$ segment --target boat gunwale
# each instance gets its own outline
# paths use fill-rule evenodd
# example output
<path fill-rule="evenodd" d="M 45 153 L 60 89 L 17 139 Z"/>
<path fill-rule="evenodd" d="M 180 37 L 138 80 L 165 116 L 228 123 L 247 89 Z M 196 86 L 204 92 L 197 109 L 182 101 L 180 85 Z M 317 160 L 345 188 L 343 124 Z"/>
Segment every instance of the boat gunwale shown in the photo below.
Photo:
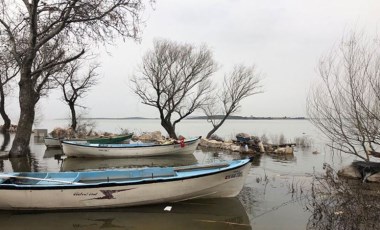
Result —
<path fill-rule="evenodd" d="M 136 145 L 126 146 L 129 144 L 101 144 L 81 143 L 72 143 L 72 141 L 67 141 L 63 140 L 62 143 L 62 144 L 66 144 L 72 146 L 76 146 L 90 148 L 99 148 L 105 149 L 103 148 L 118 149 L 125 149 L 140 148 L 159 147 L 164 147 L 171 146 L 180 145 L 180 143 L 158 144 L 146 145 Z M 201 139 L 201 136 L 198 137 L 194 139 L 191 139 L 187 141 L 185 139 L 184 143 L 189 145 L 192 144 Z M 112 146 L 114 145 L 125 145 L 123 146 Z M 184 149 L 186 147 L 185 145 Z"/>
<path fill-rule="evenodd" d="M 229 166 L 220 168 L 216 171 L 209 169 L 212 172 L 207 172 L 193 175 L 177 176 L 166 177 L 148 178 L 132 181 L 122 181 L 118 182 L 114 181 L 110 182 L 103 182 L 87 184 L 81 184 L 73 182 L 73 184 L 45 185 L 28 185 L 6 184 L 0 184 L 0 191 L 3 190 L 65 190 L 72 189 L 95 188 L 115 187 L 124 186 L 129 186 L 138 185 L 159 183 L 168 182 L 172 182 L 197 178 L 209 176 L 239 169 L 251 163 L 251 159 L 250 158 L 246 159 L 234 160 L 239 162 L 235 165 L 231 167 L 231 163 Z M 202 171 L 206 171 L 204 168 Z"/>
<path fill-rule="evenodd" d="M 83 138 L 79 139 L 72 138 L 74 139 L 66 138 L 60 138 L 48 136 L 45 136 L 44 139 L 55 140 L 62 141 L 60 142 L 67 141 L 84 141 L 102 139 L 106 139 L 106 140 L 114 138 L 121 138 L 127 136 L 127 139 L 129 139 L 133 137 L 133 133 L 125 135 L 121 135 L 106 137 L 98 137 L 90 139 Z"/>

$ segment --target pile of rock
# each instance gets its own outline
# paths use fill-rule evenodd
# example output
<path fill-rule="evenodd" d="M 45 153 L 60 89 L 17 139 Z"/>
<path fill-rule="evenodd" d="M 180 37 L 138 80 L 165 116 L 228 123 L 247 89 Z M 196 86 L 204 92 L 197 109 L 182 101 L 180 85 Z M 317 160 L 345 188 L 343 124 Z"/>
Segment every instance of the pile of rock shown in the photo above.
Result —
<path fill-rule="evenodd" d="M 240 152 L 244 151 L 244 148 L 242 146 L 235 144 L 231 141 L 224 141 L 211 140 L 203 138 L 202 138 L 199 145 L 206 148 L 214 148 L 218 149 L 229 150 L 235 152 Z"/>
<path fill-rule="evenodd" d="M 61 138 L 59 139 L 68 138 L 74 138 L 76 136 L 72 129 L 70 128 L 65 129 L 65 128 L 56 127 L 56 129 L 55 127 L 51 133 L 50 131 L 50 135 L 55 138 Z"/>
<path fill-rule="evenodd" d="M 115 134 L 107 132 L 99 133 L 101 132 L 96 132 L 92 130 L 91 130 L 88 132 L 75 132 L 70 128 L 71 127 L 67 128 L 55 127 L 51 133 L 50 131 L 50 135 L 55 138 L 65 139 L 66 138 L 70 139 L 71 138 L 78 138 L 97 137 L 103 137 L 114 136 Z"/>
<path fill-rule="evenodd" d="M 355 161 L 350 165 L 345 167 L 338 171 L 338 176 L 346 178 L 354 179 L 358 179 L 363 181 L 366 182 L 373 182 L 380 183 L 380 163 L 378 162 L 369 162 L 359 161 Z"/>
<path fill-rule="evenodd" d="M 265 147 L 263 147 L 267 149 L 266 152 L 274 153 L 275 154 L 288 155 L 292 155 L 294 151 L 294 149 L 291 145 L 287 145 L 283 147 L 276 146 L 274 149 L 272 145 L 268 145 Z"/>
<path fill-rule="evenodd" d="M 257 137 L 244 133 L 238 133 L 236 136 L 236 140 L 223 141 L 217 140 L 205 139 L 201 139 L 200 146 L 207 148 L 214 148 L 233 151 L 234 152 L 242 152 L 251 153 L 255 152 L 260 153 L 269 153 L 285 155 L 292 155 L 294 150 L 292 144 L 284 145 L 279 145 L 265 144 Z"/>
<path fill-rule="evenodd" d="M 146 132 L 139 136 L 135 135 L 133 136 L 133 140 L 150 141 L 161 141 L 165 140 L 165 138 L 161 133 L 160 131 L 156 131 L 152 132 Z"/>

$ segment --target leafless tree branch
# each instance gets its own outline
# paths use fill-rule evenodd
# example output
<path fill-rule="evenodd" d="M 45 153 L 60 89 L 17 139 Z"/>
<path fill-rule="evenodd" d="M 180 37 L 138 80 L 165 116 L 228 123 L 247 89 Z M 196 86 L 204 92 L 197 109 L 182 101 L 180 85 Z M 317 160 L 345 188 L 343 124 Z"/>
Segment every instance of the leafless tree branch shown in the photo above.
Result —
<path fill-rule="evenodd" d="M 260 74 L 256 71 L 255 67 L 247 67 L 243 65 L 237 65 L 229 75 L 225 75 L 223 89 L 219 95 L 218 93 L 218 97 L 211 99 L 214 101 L 206 105 L 203 109 L 207 117 L 207 119 L 213 126 L 212 130 L 210 130 L 206 137 L 209 138 L 220 128 L 228 117 L 237 111 L 240 107 L 240 102 L 244 99 L 255 94 L 262 93 L 261 78 Z"/>
<path fill-rule="evenodd" d="M 162 125 L 166 130 L 171 138 L 177 138 L 175 131 L 175 125 L 188 116 L 196 110 L 208 103 L 208 99 L 207 95 L 212 88 L 210 80 L 211 75 L 215 72 L 217 66 L 212 57 L 211 51 L 206 46 L 197 47 L 187 44 L 181 44 L 166 40 L 155 40 L 153 50 L 147 52 L 143 59 L 141 69 L 132 79 L 134 92 L 141 98 L 143 104 L 155 107 L 159 110 Z"/>
<path fill-rule="evenodd" d="M 308 114 L 313 124 L 321 130 L 331 141 L 330 147 L 334 149 L 345 153 L 354 155 L 366 161 L 370 161 L 370 153 L 374 151 L 379 151 L 380 139 L 380 100 L 379 93 L 380 51 L 379 43 L 375 40 L 369 40 L 363 34 L 351 33 L 350 35 L 343 38 L 338 48 L 332 50 L 330 54 L 320 60 L 318 67 L 318 73 L 322 81 L 311 89 L 308 99 L 307 108 Z"/>

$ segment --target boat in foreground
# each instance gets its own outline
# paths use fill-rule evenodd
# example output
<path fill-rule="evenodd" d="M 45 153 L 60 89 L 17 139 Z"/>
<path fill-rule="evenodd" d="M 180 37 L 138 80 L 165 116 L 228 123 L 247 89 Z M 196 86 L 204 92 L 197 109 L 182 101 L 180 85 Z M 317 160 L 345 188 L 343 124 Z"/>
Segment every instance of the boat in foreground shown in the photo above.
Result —
<path fill-rule="evenodd" d="M 192 154 L 195 150 L 199 143 L 201 136 L 196 138 L 185 139 L 183 142 L 173 142 L 165 144 L 146 143 L 114 144 L 94 144 L 78 141 L 62 141 L 62 148 L 65 155 L 69 157 L 136 157 L 157 156 L 177 154 Z"/>
<path fill-rule="evenodd" d="M 133 206 L 167 202 L 173 202 L 201 198 L 211 198 L 234 197 L 241 191 L 251 166 L 250 159 L 238 160 L 211 164 L 161 168 L 157 167 L 136 169 L 81 172 L 40 172 L 0 174 L 0 209 L 7 210 L 47 210 L 70 209 L 88 209 Z"/>

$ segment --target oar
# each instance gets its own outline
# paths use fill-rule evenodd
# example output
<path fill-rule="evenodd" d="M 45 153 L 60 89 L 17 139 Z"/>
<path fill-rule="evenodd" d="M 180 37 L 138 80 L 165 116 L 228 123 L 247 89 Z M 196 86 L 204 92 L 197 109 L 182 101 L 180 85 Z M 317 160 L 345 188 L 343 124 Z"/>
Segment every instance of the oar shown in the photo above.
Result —
<path fill-rule="evenodd" d="M 230 165 L 229 163 L 222 162 L 220 163 L 211 164 L 199 165 L 195 165 L 185 166 L 173 167 L 174 171 L 186 171 L 196 169 L 204 169 L 221 168 L 226 167 Z"/>
<path fill-rule="evenodd" d="M 45 181 L 61 183 L 66 184 L 82 184 L 84 183 L 75 182 L 65 181 L 52 179 L 40 178 L 32 177 L 18 176 L 12 175 L 0 174 L 0 178 L 10 178 L 25 179 L 32 180 Z"/>

